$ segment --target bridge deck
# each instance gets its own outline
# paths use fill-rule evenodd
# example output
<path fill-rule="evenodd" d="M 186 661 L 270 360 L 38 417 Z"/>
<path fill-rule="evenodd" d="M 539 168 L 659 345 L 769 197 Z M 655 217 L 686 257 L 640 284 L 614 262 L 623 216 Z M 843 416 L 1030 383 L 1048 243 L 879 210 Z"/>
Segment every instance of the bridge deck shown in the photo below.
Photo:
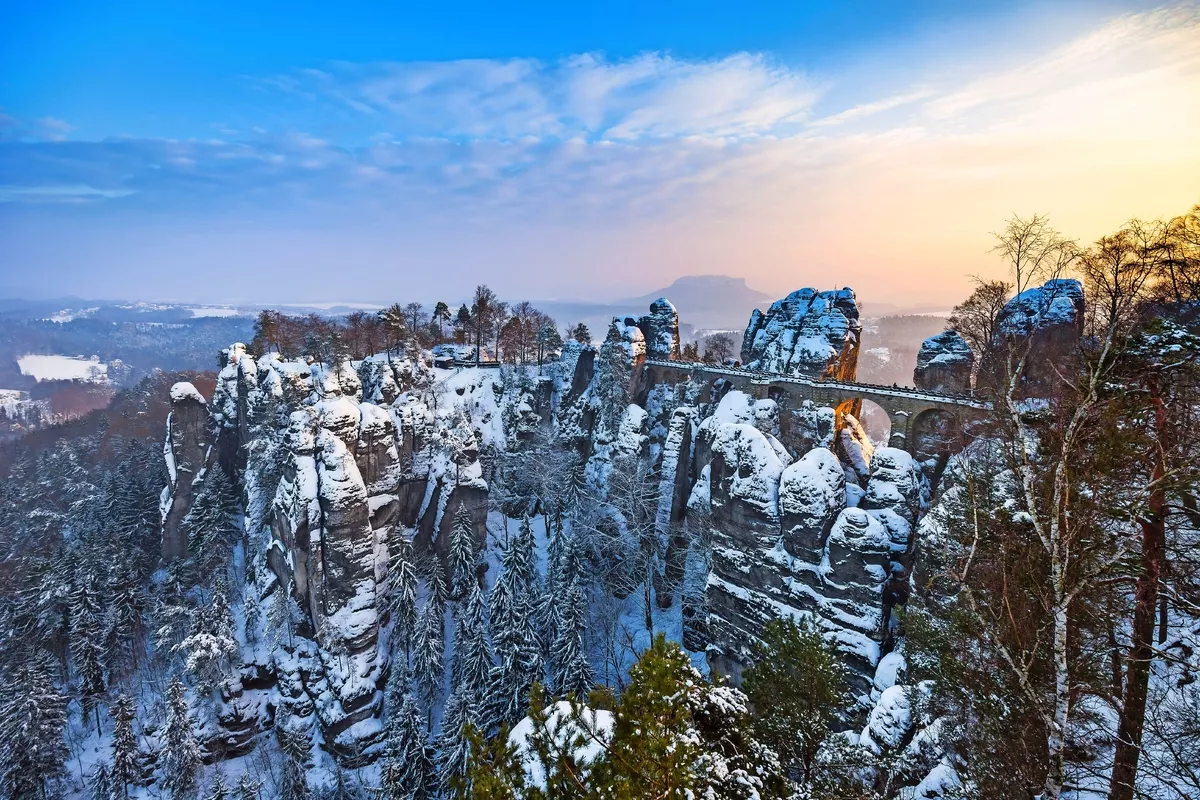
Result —
<path fill-rule="evenodd" d="M 687 372 L 701 372 L 719 376 L 733 376 L 749 378 L 753 381 L 776 383 L 788 383 L 816 389 L 833 389 L 869 396 L 875 395 L 916 400 L 942 405 L 951 405 L 982 410 L 991 410 L 991 403 L 965 394 L 938 393 L 914 388 L 878 385 L 854 382 L 822 380 L 747 369 L 738 367 L 718 366 L 699 362 L 647 359 L 645 365 Z"/>

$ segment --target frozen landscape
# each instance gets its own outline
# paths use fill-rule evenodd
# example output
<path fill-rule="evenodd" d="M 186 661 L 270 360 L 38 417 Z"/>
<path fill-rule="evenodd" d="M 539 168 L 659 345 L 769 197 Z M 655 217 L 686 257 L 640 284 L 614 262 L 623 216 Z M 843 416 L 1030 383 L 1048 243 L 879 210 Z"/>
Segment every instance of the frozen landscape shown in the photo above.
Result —
<path fill-rule="evenodd" d="M 0 3 L 0 800 L 1200 800 L 1200 0 L 857 3 L 290 3 L 47 3 Z"/>

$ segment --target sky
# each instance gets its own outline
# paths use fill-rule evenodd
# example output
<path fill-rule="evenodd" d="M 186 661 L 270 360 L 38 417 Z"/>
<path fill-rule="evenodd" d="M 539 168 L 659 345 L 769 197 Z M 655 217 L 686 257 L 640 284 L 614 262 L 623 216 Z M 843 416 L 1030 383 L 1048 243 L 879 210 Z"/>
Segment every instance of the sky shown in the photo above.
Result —
<path fill-rule="evenodd" d="M 777 297 L 802 286 L 851 287 L 868 303 L 951 305 L 969 292 L 971 278 L 1000 275 L 990 236 L 1013 214 L 1046 213 L 1063 233 L 1086 243 L 1134 218 L 1171 217 L 1200 202 L 1200 5 L 1121 2 L 707 3 L 481 3 L 103 3 L 0 0 L 0 295 L 267 304 L 457 300 L 485 282 L 506 298 L 611 300 L 650 292 L 686 274 L 728 274 Z"/>

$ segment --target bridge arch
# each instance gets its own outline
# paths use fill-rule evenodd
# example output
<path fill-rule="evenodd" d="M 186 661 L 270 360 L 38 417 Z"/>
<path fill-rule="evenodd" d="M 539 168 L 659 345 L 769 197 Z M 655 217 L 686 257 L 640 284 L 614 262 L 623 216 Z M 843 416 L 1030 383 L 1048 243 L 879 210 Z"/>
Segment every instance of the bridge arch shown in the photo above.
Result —
<path fill-rule="evenodd" d="M 903 440 L 904 420 L 900 420 L 898 432 L 895 417 L 899 415 L 894 411 L 890 411 L 869 397 L 857 397 L 844 400 L 835 408 L 836 430 L 840 431 L 844 425 L 844 417 L 848 414 L 854 417 L 875 446 L 894 446 L 897 433 L 901 434 L 898 439 Z"/>

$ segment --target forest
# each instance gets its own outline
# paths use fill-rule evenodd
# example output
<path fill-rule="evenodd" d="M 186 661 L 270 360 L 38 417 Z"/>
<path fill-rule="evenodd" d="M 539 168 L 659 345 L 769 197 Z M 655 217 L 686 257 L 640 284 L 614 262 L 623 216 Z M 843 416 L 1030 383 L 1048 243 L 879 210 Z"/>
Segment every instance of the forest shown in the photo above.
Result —
<path fill-rule="evenodd" d="M 485 285 L 457 309 L 409 303 L 335 319 L 262 311 L 246 344 L 218 349 L 207 332 L 188 346 L 220 353 L 215 371 L 149 373 L 102 409 L 5 445 L 0 463 L 0 793 L 9 798 L 285 798 L 771 798 L 872 800 L 890 798 L 1191 798 L 1200 790 L 1200 207 L 1165 221 L 1135 221 L 1087 245 L 1069 239 L 1042 216 L 1009 219 L 994 241 L 1004 279 L 980 281 L 945 322 L 969 354 L 957 361 L 915 355 L 917 365 L 950 364 L 979 409 L 901 447 L 867 441 L 853 413 L 754 397 L 694 380 L 666 386 L 641 380 L 645 355 L 772 366 L 760 340 L 719 334 L 699 344 L 679 343 L 675 308 L 656 302 L 647 318 L 614 321 L 601 343 L 581 324 L 565 328 L 527 302 L 505 304 Z M 805 292 L 805 304 L 778 324 L 799 329 L 844 308 L 830 365 L 861 343 L 852 294 Z M 433 364 L 449 342 L 455 364 Z"/>

